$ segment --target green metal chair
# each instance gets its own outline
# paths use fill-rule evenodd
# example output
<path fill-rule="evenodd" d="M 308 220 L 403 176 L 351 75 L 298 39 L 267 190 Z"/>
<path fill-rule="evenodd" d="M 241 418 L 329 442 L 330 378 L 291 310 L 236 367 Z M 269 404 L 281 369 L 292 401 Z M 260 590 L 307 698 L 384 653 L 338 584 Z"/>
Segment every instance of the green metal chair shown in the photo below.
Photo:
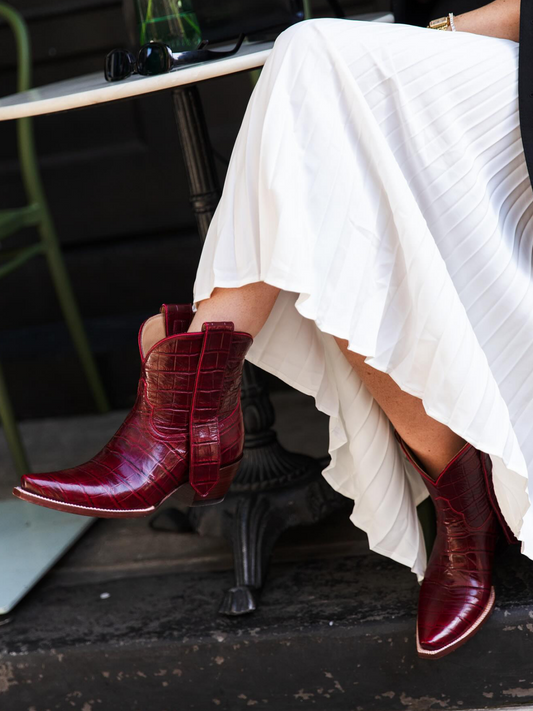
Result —
<path fill-rule="evenodd" d="M 31 118 L 17 120 L 17 142 L 22 178 L 28 200 L 27 206 L 14 209 L 0 210 L 0 242 L 23 228 L 30 226 L 37 228 L 40 240 L 22 249 L 0 251 L 0 277 L 5 276 L 25 264 L 31 258 L 40 255 L 45 256 L 63 314 L 92 392 L 98 411 L 104 412 L 109 410 L 109 404 L 91 351 L 61 252 L 53 221 L 49 210 L 39 174 Z M 31 57 L 29 36 L 26 24 L 20 14 L 7 4 L 0 1 L 0 19 L 7 21 L 15 36 L 18 63 L 18 81 L 17 88 L 19 92 L 27 91 L 31 84 Z M 8 394 L 6 382 L 0 366 L 0 419 L 17 471 L 23 473 L 28 471 L 28 463 Z"/>

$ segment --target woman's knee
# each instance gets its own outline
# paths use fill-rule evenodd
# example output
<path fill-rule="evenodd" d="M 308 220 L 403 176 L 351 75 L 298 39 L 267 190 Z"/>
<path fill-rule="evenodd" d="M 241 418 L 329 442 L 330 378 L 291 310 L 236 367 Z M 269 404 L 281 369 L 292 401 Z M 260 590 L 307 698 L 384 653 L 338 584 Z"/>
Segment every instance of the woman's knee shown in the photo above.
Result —
<path fill-rule="evenodd" d="M 331 18 L 315 18 L 298 22 L 290 26 L 279 34 L 274 44 L 274 48 L 286 48 L 290 45 L 291 47 L 300 46 L 306 49 L 310 47 L 317 49 L 320 45 L 320 41 L 319 37 L 326 24 L 331 23 Z"/>

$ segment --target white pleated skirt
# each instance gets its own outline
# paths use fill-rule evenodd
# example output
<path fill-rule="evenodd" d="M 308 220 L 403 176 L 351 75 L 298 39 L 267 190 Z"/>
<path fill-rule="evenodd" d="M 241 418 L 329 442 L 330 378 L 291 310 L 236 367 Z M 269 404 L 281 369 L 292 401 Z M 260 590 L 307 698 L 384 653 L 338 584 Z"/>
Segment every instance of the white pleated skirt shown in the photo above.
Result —
<path fill-rule="evenodd" d="M 342 338 L 373 367 L 389 374 L 404 391 L 421 398 L 428 414 L 492 457 L 496 494 L 503 513 L 526 555 L 533 558 L 533 527 L 527 473 L 533 474 L 533 196 L 520 137 L 517 95 L 518 43 L 461 32 L 440 32 L 416 27 L 323 18 L 299 23 L 280 34 L 251 97 L 232 154 L 221 199 L 209 229 L 196 280 L 194 302 L 208 298 L 215 287 L 238 287 L 261 280 L 281 289 L 275 307 L 249 353 L 249 360 L 315 399 L 317 407 L 330 417 L 330 464 L 323 474 L 332 487 L 354 501 L 352 522 L 368 533 L 370 547 L 423 575 L 427 555 L 415 507 L 428 495 L 424 483 L 401 454 L 389 421 L 341 353 L 333 336 Z"/>

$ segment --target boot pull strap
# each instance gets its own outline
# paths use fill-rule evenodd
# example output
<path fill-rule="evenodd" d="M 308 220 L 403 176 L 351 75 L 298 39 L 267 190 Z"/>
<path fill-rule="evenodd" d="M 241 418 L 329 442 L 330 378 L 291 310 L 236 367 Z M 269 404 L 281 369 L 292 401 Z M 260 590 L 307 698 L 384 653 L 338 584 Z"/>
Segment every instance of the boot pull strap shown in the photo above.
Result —
<path fill-rule="evenodd" d="M 162 304 L 160 311 L 164 316 L 166 335 L 166 337 L 186 332 L 189 327 L 193 317 L 192 304 Z"/>
<path fill-rule="evenodd" d="M 218 481 L 221 457 L 218 413 L 225 373 L 233 338 L 234 325 L 230 322 L 217 322 L 203 324 L 203 342 L 197 369 L 190 414 L 190 454 L 189 481 L 194 490 L 204 498 Z"/>

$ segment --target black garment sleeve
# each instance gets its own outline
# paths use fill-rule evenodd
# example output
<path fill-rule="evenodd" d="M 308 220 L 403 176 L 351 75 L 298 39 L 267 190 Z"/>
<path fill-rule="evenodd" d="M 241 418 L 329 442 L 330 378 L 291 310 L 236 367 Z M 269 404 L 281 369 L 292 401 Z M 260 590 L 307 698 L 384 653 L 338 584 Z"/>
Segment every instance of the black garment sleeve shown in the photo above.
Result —
<path fill-rule="evenodd" d="M 522 140 L 526 162 L 530 178 L 533 185 L 533 0 L 521 0 L 520 36 L 519 59 L 519 114 Z"/>

